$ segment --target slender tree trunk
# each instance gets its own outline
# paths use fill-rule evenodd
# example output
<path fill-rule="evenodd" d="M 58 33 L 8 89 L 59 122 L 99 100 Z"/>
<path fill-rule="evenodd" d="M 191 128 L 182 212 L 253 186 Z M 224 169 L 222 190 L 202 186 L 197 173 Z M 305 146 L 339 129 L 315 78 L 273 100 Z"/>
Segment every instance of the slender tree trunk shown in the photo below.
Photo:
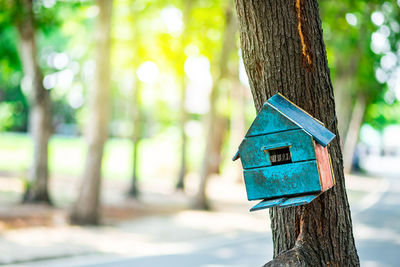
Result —
<path fill-rule="evenodd" d="M 345 173 L 350 173 L 352 169 L 353 164 L 352 166 L 355 151 L 361 126 L 363 121 L 366 105 L 366 101 L 363 95 L 360 94 L 356 97 L 356 101 L 352 112 L 350 121 L 345 140 L 343 151 L 344 165 L 344 169 Z"/>
<path fill-rule="evenodd" d="M 132 146 L 133 144 L 132 153 L 132 171 L 131 186 L 129 192 L 129 196 L 131 196 L 133 198 L 137 199 L 139 195 L 138 180 L 138 169 L 137 164 L 138 158 L 137 153 L 138 155 L 138 149 L 139 141 L 140 139 L 133 137 L 132 140 Z"/>
<path fill-rule="evenodd" d="M 215 154 L 213 154 L 217 129 L 218 115 L 216 105 L 222 80 L 227 77 L 228 73 L 227 67 L 230 55 L 233 51 L 235 47 L 235 40 L 236 24 L 233 15 L 232 9 L 229 5 L 226 10 L 226 22 L 224 33 L 224 38 L 218 66 L 218 76 L 215 80 L 210 96 L 210 110 L 208 116 L 208 121 L 206 145 L 204 152 L 203 161 L 200 176 L 200 181 L 197 194 L 195 198 L 194 208 L 201 209 L 210 209 L 206 194 L 207 182 L 211 172 L 211 169 L 215 160 Z"/>
<path fill-rule="evenodd" d="M 99 209 L 101 181 L 101 167 L 104 145 L 107 138 L 107 132 L 110 109 L 110 34 L 112 6 L 112 0 L 98 0 L 99 13 L 95 32 L 96 40 L 96 67 L 94 83 L 90 96 L 90 113 L 89 120 L 87 124 L 87 132 L 88 152 L 82 182 L 78 199 L 73 208 L 71 215 L 71 222 L 78 224 L 97 224 L 99 221 Z"/>
<path fill-rule="evenodd" d="M 181 140 L 180 153 L 180 164 L 177 182 L 176 185 L 176 189 L 179 190 L 184 190 L 185 186 L 185 177 L 187 170 L 186 156 L 187 152 L 187 137 L 185 131 L 185 127 L 187 120 L 188 115 L 185 108 L 186 88 L 185 76 L 182 77 L 181 86 L 181 92 L 180 115 L 180 136 Z"/>
<path fill-rule="evenodd" d="M 249 79 L 256 109 L 260 110 L 264 102 L 275 93 L 280 92 L 326 125 L 337 137 L 332 141 L 329 150 L 332 159 L 334 175 L 336 179 L 336 185 L 308 205 L 283 209 L 275 208 L 270 209 L 271 224 L 274 248 L 274 259 L 265 266 L 359 266 L 359 260 L 354 242 L 350 210 L 346 194 L 341 150 L 335 117 L 335 106 L 333 92 L 322 34 L 317 0 L 294 0 L 290 1 L 260 0 L 236 0 L 237 11 L 240 23 L 241 41 L 244 62 Z"/>
<path fill-rule="evenodd" d="M 184 67 L 185 57 L 183 52 L 180 58 L 180 70 L 181 80 L 180 85 L 181 85 L 180 108 L 180 120 L 179 118 L 180 126 L 181 147 L 180 156 L 180 164 L 177 182 L 176 187 L 177 190 L 184 190 L 185 186 L 185 176 L 187 172 L 187 165 L 186 161 L 187 151 L 187 136 L 185 132 L 185 127 L 188 117 L 187 112 L 185 108 L 186 90 L 186 81 Z M 183 19 L 184 29 L 182 34 L 181 51 L 183 51 L 185 47 L 187 39 L 188 31 L 188 27 L 190 16 L 189 17 L 193 3 L 193 0 L 184 1 Z"/>
<path fill-rule="evenodd" d="M 229 144 L 230 142 L 230 147 L 234 149 L 230 151 L 229 155 L 233 155 L 237 152 L 237 148 L 246 132 L 245 127 L 245 96 L 244 92 L 245 88 L 242 84 L 241 86 L 239 79 L 232 88 L 231 93 L 231 106 L 230 129 L 230 137 Z M 233 171 L 229 171 L 229 176 L 233 178 L 233 181 L 242 182 L 243 178 L 241 170 L 241 166 L 238 164 L 233 164 L 231 167 Z"/>
<path fill-rule="evenodd" d="M 20 40 L 20 55 L 24 72 L 25 78 L 29 82 L 30 92 L 28 98 L 30 103 L 29 120 L 29 130 L 32 136 L 34 146 L 33 153 L 33 162 L 28 176 L 30 182 L 24 195 L 23 202 L 38 202 L 51 203 L 48 191 L 48 144 L 51 133 L 51 113 L 50 92 L 44 88 L 42 84 L 43 76 L 39 67 L 37 59 L 37 51 L 34 26 L 35 23 L 32 8 L 32 0 L 21 0 L 18 4 L 20 5 L 22 14 L 19 18 L 17 23 Z"/>
<path fill-rule="evenodd" d="M 138 198 L 139 194 L 138 181 L 138 154 L 139 144 L 141 140 L 142 125 L 141 122 L 142 117 L 140 114 L 140 99 L 139 101 L 140 94 L 140 90 L 139 83 L 135 82 L 133 97 L 132 116 L 133 127 L 132 142 L 132 178 L 131 186 L 129 192 L 129 196 L 134 198 Z"/>
<path fill-rule="evenodd" d="M 210 159 L 208 169 L 208 174 L 207 175 L 215 174 L 219 174 L 220 172 L 220 166 L 222 162 L 222 151 L 225 139 L 227 134 L 229 122 L 229 119 L 223 115 L 217 113 L 216 118 L 216 125 L 214 133 L 212 140 L 211 151 L 209 155 Z"/>
<path fill-rule="evenodd" d="M 349 117 L 351 116 L 351 112 L 353 100 L 352 91 L 351 89 L 354 84 L 351 77 L 347 75 L 343 75 L 338 74 L 338 75 L 334 81 L 335 91 L 335 102 L 341 104 L 336 107 L 337 118 L 338 122 L 338 131 L 341 136 L 346 137 L 346 134 L 349 127 Z M 343 150 L 345 138 L 341 138 L 341 146 Z M 354 77 L 356 74 L 354 72 Z"/>
<path fill-rule="evenodd" d="M 365 88 L 361 85 L 357 79 L 360 68 L 360 64 L 365 55 L 364 51 L 367 46 L 369 50 L 369 43 L 370 41 L 367 34 L 361 34 L 357 41 L 357 45 L 352 54 L 347 57 L 337 60 L 336 66 L 337 74 L 334 81 L 335 93 L 335 102 L 341 104 L 336 107 L 338 122 L 338 130 L 341 137 L 341 146 L 343 151 L 348 136 L 348 132 L 350 125 L 350 117 L 354 108 L 354 104 L 357 100 L 357 96 L 361 92 L 365 92 Z M 359 32 L 365 32 L 368 30 L 368 26 L 371 13 L 375 9 L 374 4 L 369 3 L 367 6 L 360 23 L 359 28 L 360 26 Z M 346 11 L 345 6 L 340 14 L 345 15 Z M 346 152 L 344 152 L 345 166 L 346 164 Z M 346 165 L 345 170 L 346 172 Z"/>

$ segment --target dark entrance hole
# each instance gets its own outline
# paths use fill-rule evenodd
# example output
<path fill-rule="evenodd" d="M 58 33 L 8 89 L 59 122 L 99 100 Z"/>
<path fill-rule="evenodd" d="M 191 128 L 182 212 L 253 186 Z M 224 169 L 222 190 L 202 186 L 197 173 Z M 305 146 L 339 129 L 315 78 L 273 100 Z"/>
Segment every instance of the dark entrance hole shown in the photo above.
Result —
<path fill-rule="evenodd" d="M 292 161 L 289 147 L 283 147 L 276 149 L 268 150 L 269 155 L 271 164 L 274 166 L 275 165 L 280 165 L 290 163 L 292 163 Z"/>

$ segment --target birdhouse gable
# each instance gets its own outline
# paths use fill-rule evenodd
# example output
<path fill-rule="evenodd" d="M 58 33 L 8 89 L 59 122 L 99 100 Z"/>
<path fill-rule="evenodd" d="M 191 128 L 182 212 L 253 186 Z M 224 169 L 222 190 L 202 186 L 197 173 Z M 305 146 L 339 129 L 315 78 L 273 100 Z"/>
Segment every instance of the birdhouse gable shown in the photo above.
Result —
<path fill-rule="evenodd" d="M 332 141 L 335 136 L 334 134 L 324 127 L 323 123 L 322 123 L 314 118 L 305 111 L 278 93 L 271 97 L 267 102 L 271 105 L 277 110 L 283 114 L 297 125 L 301 127 L 311 135 L 312 135 L 315 140 L 324 147 L 328 145 Z"/>
<path fill-rule="evenodd" d="M 294 122 L 276 109 L 270 103 L 266 102 L 251 125 L 245 137 L 248 137 L 260 135 L 286 131 L 302 128 Z"/>

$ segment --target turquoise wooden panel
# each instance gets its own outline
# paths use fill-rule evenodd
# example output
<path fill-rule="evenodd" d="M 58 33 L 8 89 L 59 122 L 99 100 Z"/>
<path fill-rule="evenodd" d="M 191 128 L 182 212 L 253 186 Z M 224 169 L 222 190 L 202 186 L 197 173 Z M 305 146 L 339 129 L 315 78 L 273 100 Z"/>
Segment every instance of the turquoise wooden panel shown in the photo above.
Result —
<path fill-rule="evenodd" d="M 318 194 L 314 194 L 312 195 L 300 196 L 298 197 L 290 198 L 282 202 L 280 202 L 279 207 L 284 208 L 293 206 L 297 206 L 301 205 L 308 204 L 318 196 Z"/>
<path fill-rule="evenodd" d="M 279 199 L 265 200 L 264 200 L 259 203 L 251 208 L 250 211 L 251 212 L 268 208 L 279 205 L 281 203 L 287 199 L 285 198 L 277 198 Z"/>
<path fill-rule="evenodd" d="M 247 169 L 256 167 L 271 166 L 271 164 L 268 153 L 264 151 L 266 149 L 277 148 L 285 146 L 290 146 L 290 148 L 292 162 L 304 161 L 314 159 L 316 159 L 312 137 L 302 129 L 298 129 L 296 130 L 288 131 L 253 137 L 245 138 L 239 147 L 239 152 L 242 163 L 244 169 Z"/>
<path fill-rule="evenodd" d="M 272 166 L 253 169 L 248 170 L 244 170 L 244 177 L 248 200 L 266 199 L 310 193 L 320 192 L 321 188 L 316 160 Z"/>
<path fill-rule="evenodd" d="M 246 137 L 254 136 L 257 135 L 277 132 L 301 128 L 293 122 L 271 106 L 268 102 L 266 102 L 259 113 L 247 132 Z"/>
<path fill-rule="evenodd" d="M 332 140 L 336 136 L 317 121 L 311 116 L 286 99 L 280 94 L 277 94 L 268 99 L 268 102 L 276 108 L 294 121 L 302 127 L 313 136 L 315 140 L 323 146 L 327 146 Z"/>

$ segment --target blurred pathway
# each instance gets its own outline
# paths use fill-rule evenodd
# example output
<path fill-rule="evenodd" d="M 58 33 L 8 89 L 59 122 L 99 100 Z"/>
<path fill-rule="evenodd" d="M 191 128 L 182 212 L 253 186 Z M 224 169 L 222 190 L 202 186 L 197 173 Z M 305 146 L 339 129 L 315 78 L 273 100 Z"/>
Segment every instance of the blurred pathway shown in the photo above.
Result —
<path fill-rule="evenodd" d="M 87 267 L 136 266 L 144 267 L 161 265 L 178 267 L 183 266 L 205 267 L 244 266 L 261 266 L 272 258 L 272 244 L 269 221 L 267 212 L 248 213 L 248 207 L 252 206 L 245 199 L 242 185 L 234 185 L 231 189 L 222 179 L 215 179 L 211 192 L 216 208 L 216 212 L 210 212 L 185 210 L 170 214 L 145 217 L 111 226 L 91 227 L 73 227 L 68 225 L 53 227 L 41 227 L 7 231 L 0 236 L 0 263 L 21 261 L 8 266 L 20 267 L 27 266 Z M 355 236 L 362 266 L 400 266 L 400 181 L 393 172 L 384 179 L 376 179 L 359 176 L 351 176 L 346 179 L 352 211 Z"/>
<path fill-rule="evenodd" d="M 353 217 L 353 221 L 356 244 L 359 254 L 361 262 L 361 266 L 370 267 L 376 266 L 383 267 L 391 266 L 395 267 L 400 266 L 400 168 L 400 158 L 383 158 L 376 157 L 372 158 L 367 158 L 364 163 L 365 167 L 371 174 L 385 177 L 381 192 L 370 197 L 371 203 L 361 203 L 361 205 L 365 205 L 369 207 L 357 213 Z"/>

